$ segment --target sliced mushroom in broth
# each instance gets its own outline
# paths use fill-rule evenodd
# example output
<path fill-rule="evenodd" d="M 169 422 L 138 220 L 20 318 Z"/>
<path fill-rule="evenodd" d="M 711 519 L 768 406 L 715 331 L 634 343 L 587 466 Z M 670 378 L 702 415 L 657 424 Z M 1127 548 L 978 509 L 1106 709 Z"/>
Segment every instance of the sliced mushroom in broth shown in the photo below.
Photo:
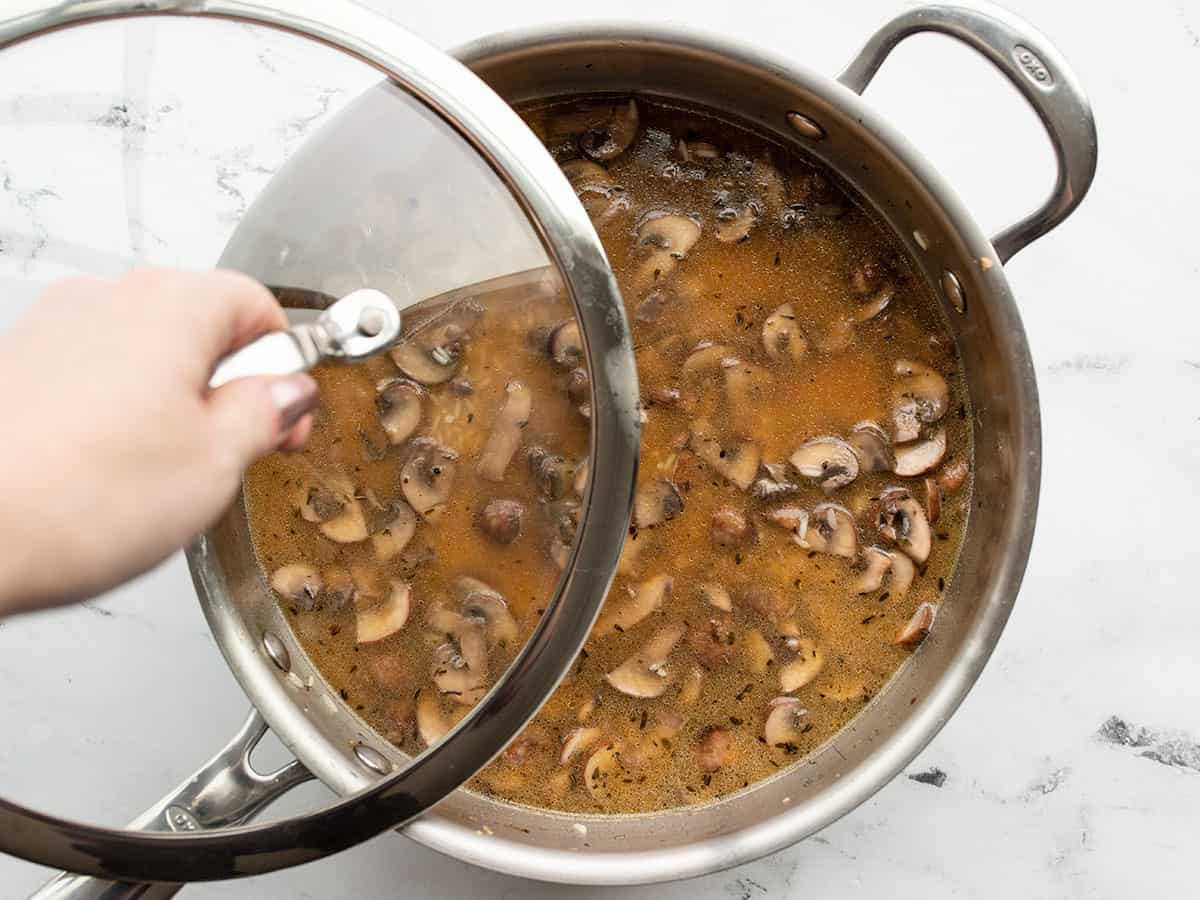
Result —
<path fill-rule="evenodd" d="M 470 785 L 504 800 L 573 812 L 638 812 L 696 804 L 741 790 L 806 756 L 838 732 L 937 628 L 939 604 L 952 574 L 971 498 L 971 419 L 952 339 L 927 285 L 891 237 L 829 174 L 789 151 L 726 122 L 637 98 L 613 97 L 544 106 L 523 111 L 560 163 L 601 236 L 624 295 L 637 355 L 645 421 L 634 513 L 616 579 L 586 649 L 532 725 Z M 590 389 L 581 336 L 565 300 L 471 302 L 435 331 L 362 366 L 318 370 L 324 406 L 304 454 L 266 458 L 246 476 L 247 505 L 259 560 L 309 656 L 350 707 L 401 749 L 414 754 L 446 733 L 503 671 L 534 627 L 570 555 L 586 492 Z"/>

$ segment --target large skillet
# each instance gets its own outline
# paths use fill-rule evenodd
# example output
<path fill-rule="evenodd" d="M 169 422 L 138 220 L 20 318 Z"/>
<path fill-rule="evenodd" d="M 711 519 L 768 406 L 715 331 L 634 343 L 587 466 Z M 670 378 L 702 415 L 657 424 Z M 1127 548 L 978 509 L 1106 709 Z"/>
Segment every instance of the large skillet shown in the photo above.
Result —
<path fill-rule="evenodd" d="M 405 829 L 406 835 L 455 858 L 511 874 L 547 880 L 596 884 L 637 883 L 699 875 L 760 857 L 812 834 L 856 807 L 895 776 L 936 734 L 971 688 L 996 644 L 1015 600 L 1032 541 L 1040 478 L 1040 420 L 1033 364 L 1003 265 L 1021 249 L 1063 221 L 1089 189 L 1096 163 L 1096 135 L 1088 103 L 1069 67 L 1043 36 L 1018 18 L 992 7 L 926 6 L 904 13 L 881 28 L 836 80 L 738 43 L 688 30 L 618 24 L 550 28 L 488 37 L 458 50 L 457 55 L 510 103 L 582 93 L 636 92 L 705 106 L 818 158 L 840 175 L 896 234 L 937 295 L 962 356 L 974 416 L 975 492 L 962 552 L 935 630 L 892 681 L 849 726 L 802 764 L 717 803 L 652 815 L 574 816 L 514 807 L 461 790 Z M 1047 202 L 1029 216 L 989 240 L 936 171 L 858 96 L 898 42 L 917 32 L 941 32 L 982 53 L 1019 90 L 1045 124 L 1058 161 L 1058 179 Z M 293 684 L 318 675 L 279 618 L 247 542 L 244 511 L 238 506 L 189 556 L 200 600 L 231 667 L 261 714 L 308 769 L 340 794 L 357 791 L 377 779 L 368 760 L 400 758 L 343 704 L 302 704 Z M 386 129 L 382 107 L 370 92 L 314 139 L 266 191 L 272 203 L 286 205 L 290 182 L 320 176 L 320 160 L 334 145 Z M 247 804 L 249 789 L 229 781 L 240 765 L 245 742 L 236 740 L 203 776 L 225 789 L 207 792 L 206 822 L 243 821 L 288 784 L 252 786 L 264 803 Z M 266 249 L 240 246 L 235 234 L 225 259 L 264 279 L 272 273 Z M 353 748 L 365 738 L 372 751 L 366 762 Z M 194 790 L 162 803 L 193 803 Z"/>

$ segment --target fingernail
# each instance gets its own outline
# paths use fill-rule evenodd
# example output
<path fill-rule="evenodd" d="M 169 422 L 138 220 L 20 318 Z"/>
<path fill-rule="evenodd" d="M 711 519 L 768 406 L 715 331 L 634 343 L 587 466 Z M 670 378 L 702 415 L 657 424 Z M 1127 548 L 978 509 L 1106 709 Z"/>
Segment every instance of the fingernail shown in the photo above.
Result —
<path fill-rule="evenodd" d="M 318 390 L 316 382 L 309 376 L 304 374 L 296 374 L 274 381 L 271 386 L 271 397 L 278 412 L 280 434 L 285 434 L 305 415 L 315 407 L 318 399 Z"/>

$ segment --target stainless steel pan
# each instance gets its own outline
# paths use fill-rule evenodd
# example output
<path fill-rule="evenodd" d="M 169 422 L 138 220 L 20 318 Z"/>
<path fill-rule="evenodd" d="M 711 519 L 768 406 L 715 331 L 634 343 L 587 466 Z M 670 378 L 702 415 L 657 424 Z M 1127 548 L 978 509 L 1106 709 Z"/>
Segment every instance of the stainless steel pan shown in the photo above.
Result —
<path fill-rule="evenodd" d="M 856 807 L 895 776 L 936 734 L 972 686 L 997 642 L 1017 595 L 1033 536 L 1040 477 L 1040 419 L 1033 365 L 1003 263 L 1066 218 L 1087 192 L 1096 164 L 1096 135 L 1087 100 L 1066 63 L 1044 37 L 1024 22 L 998 9 L 938 5 L 908 11 L 882 27 L 836 80 L 732 41 L 686 30 L 616 24 L 560 27 L 488 37 L 461 49 L 457 55 L 510 103 L 581 93 L 637 92 L 706 106 L 821 159 L 851 185 L 898 236 L 937 294 L 960 348 L 975 415 L 975 496 L 961 558 L 935 630 L 893 680 L 845 730 L 801 764 L 716 804 L 650 815 L 580 817 L 512 807 L 461 790 L 404 830 L 409 837 L 463 861 L 529 878 L 608 885 L 697 876 L 759 857 L 811 835 Z M 1052 195 L 1036 212 L 989 240 L 936 171 L 859 96 L 888 54 L 905 36 L 940 31 L 980 52 L 1017 88 L 1042 119 L 1057 155 L 1059 173 Z M 319 677 L 281 622 L 255 565 L 241 508 L 234 510 L 189 556 L 200 600 L 230 665 L 264 718 L 310 771 L 341 794 L 359 790 L 376 778 L 370 760 L 395 756 L 343 703 L 305 703 L 292 684 Z M 173 800 L 201 823 L 231 820 L 228 809 L 244 810 L 294 782 L 230 786 L 228 761 L 242 758 L 237 744 L 203 777 L 226 782 L 197 804 L 193 787 Z M 380 132 L 369 95 L 335 123 L 341 137 Z M 269 264 L 235 242 L 227 255 L 250 273 L 270 278 Z M 269 187 L 273 197 L 287 198 L 287 179 L 304 177 L 298 164 Z M 306 158 L 314 166 L 322 153 L 318 140 Z M 373 754 L 354 754 L 364 737 Z"/>

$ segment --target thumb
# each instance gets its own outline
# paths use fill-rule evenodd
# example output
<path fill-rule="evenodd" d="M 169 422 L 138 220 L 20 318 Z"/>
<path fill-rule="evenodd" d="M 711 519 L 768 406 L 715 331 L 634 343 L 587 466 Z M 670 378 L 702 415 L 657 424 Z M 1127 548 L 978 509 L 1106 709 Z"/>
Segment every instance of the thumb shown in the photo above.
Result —
<path fill-rule="evenodd" d="M 318 384 L 309 376 L 301 373 L 280 377 L 250 377 L 233 380 L 210 394 L 208 404 L 218 438 L 236 455 L 242 467 L 280 447 L 303 417 L 313 410 L 318 400 Z"/>

